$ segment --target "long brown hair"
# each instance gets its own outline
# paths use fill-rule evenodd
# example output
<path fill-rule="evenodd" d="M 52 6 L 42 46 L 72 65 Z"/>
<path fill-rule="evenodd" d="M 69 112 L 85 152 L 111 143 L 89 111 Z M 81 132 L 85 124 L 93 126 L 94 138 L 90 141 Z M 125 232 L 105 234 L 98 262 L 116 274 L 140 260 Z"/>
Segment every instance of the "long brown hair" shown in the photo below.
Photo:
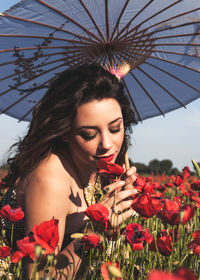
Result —
<path fill-rule="evenodd" d="M 23 180 L 33 170 L 49 155 L 54 152 L 63 144 L 62 137 L 71 130 L 78 106 L 93 100 L 100 100 L 104 98 L 113 98 L 117 100 L 121 108 L 124 121 L 125 135 L 122 147 L 117 159 L 117 163 L 122 163 L 124 158 L 125 151 L 127 148 L 129 137 L 129 132 L 131 132 L 131 125 L 136 123 L 133 112 L 130 107 L 128 99 L 124 92 L 123 84 L 117 80 L 115 76 L 111 74 L 102 67 L 96 64 L 85 64 L 63 72 L 52 83 L 44 96 L 40 101 L 34 110 L 32 118 L 27 135 L 21 140 L 12 146 L 16 150 L 16 154 L 8 159 L 9 169 L 8 175 L 5 179 L 6 183 L 11 186 L 19 179 Z"/>

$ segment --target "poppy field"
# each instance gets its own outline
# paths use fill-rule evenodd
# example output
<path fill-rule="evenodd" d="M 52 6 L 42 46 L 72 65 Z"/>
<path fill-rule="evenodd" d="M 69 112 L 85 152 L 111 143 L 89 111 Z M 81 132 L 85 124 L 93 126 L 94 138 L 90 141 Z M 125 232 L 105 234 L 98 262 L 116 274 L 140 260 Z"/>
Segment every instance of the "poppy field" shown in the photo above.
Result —
<path fill-rule="evenodd" d="M 200 167 L 193 161 L 197 176 L 191 176 L 189 168 L 185 166 L 178 176 L 156 175 L 142 177 L 138 175 L 134 186 L 138 191 L 132 198 L 132 207 L 136 214 L 116 227 L 111 226 L 108 209 L 100 203 L 93 204 L 86 209 L 85 214 L 89 219 L 84 231 L 70 235 L 77 249 L 77 253 L 83 260 L 76 279 L 97 279 L 110 280 L 114 279 L 165 280 L 197 280 L 200 276 Z M 6 236 L 4 228 L 1 224 L 0 255 L 0 273 L 1 279 L 23 279 L 22 259 L 27 258 L 33 261 L 33 268 L 31 279 L 73 279 L 73 268 L 69 277 L 64 277 L 64 272 L 56 268 L 57 260 L 54 254 L 59 239 L 58 228 L 59 221 L 53 218 L 50 220 L 34 226 L 30 235 L 18 240 L 14 244 L 12 233 L 9 241 Z M 0 217 L 12 222 L 13 226 L 25 216 L 20 207 L 12 209 L 8 204 L 0 209 Z M 113 166 L 104 163 L 103 169 L 99 167 L 99 172 L 115 178 L 121 172 L 117 165 Z M 7 187 L 1 182 L 1 198 L 5 194 Z M 38 273 L 41 262 L 43 262 L 42 275 Z M 117 226 L 118 213 L 115 213 Z"/>

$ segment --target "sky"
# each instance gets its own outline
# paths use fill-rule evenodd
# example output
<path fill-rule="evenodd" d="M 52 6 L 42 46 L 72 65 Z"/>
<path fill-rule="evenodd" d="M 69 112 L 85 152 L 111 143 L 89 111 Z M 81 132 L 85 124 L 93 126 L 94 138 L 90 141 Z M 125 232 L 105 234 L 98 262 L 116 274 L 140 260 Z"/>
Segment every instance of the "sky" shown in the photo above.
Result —
<path fill-rule="evenodd" d="M 131 137 L 131 141 L 132 145 L 129 149 L 129 156 L 133 162 L 139 162 L 147 164 L 154 159 L 162 160 L 165 159 L 170 159 L 173 163 L 173 167 L 177 167 L 180 171 L 185 166 L 189 166 L 193 171 L 191 160 L 193 159 L 200 163 L 200 99 L 199 99 L 187 105 L 187 109 L 183 108 L 176 110 L 165 115 L 165 117 L 161 116 L 152 118 L 144 121 L 133 128 L 133 133 Z M 23 137 L 27 130 L 29 122 L 19 122 L 15 119 L 7 116 L 3 114 L 4 115 L 0 115 L 0 164 L 6 162 L 9 147 L 17 141 L 19 137 Z M 0 0 L 0 12 L 2 12 L 19 1 L 13 0 L 5 0 L 7 1 Z"/>

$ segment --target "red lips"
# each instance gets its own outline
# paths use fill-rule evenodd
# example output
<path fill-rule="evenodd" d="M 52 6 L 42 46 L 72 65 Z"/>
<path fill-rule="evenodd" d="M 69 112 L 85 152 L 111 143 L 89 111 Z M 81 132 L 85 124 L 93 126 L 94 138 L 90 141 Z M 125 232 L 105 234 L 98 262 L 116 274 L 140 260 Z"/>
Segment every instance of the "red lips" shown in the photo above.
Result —
<path fill-rule="evenodd" d="M 100 157 L 99 160 L 101 160 L 105 162 L 109 162 L 113 160 L 111 159 L 113 159 L 115 154 L 112 154 L 112 155 L 105 157 Z"/>

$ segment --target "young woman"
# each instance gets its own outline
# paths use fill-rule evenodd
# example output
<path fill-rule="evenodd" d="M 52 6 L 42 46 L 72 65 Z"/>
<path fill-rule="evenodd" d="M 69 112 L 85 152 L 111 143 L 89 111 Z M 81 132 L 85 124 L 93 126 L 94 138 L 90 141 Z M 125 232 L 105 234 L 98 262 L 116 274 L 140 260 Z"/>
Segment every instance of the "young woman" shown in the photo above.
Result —
<path fill-rule="evenodd" d="M 128 143 L 128 134 L 131 129 L 131 125 L 136 123 L 127 98 L 124 92 L 122 83 L 118 81 L 116 77 L 96 64 L 86 64 L 64 72 L 52 83 L 48 91 L 34 110 L 32 120 L 27 135 L 17 145 L 17 152 L 15 156 L 9 159 L 10 171 L 6 179 L 8 184 L 16 189 L 16 203 L 21 206 L 25 213 L 24 226 L 26 235 L 28 235 L 34 225 L 55 218 L 59 220 L 59 243 L 58 266 L 65 269 L 66 276 L 70 274 L 70 267 L 74 267 L 72 272 L 76 273 L 81 261 L 74 251 L 74 243 L 69 237 L 71 233 L 78 232 L 82 229 L 87 219 L 84 214 L 88 205 L 83 191 L 88 184 L 94 186 L 97 179 L 97 162 L 101 159 L 110 160 L 122 165 L 124 161 L 124 156 Z M 135 212 L 130 208 L 131 202 L 130 198 L 135 192 L 132 184 L 136 178 L 136 169 L 132 166 L 125 174 L 123 179 L 110 184 L 101 186 L 103 190 L 107 190 L 105 198 L 101 203 L 107 207 L 110 213 L 110 221 L 113 226 L 114 219 L 113 211 L 114 199 L 114 193 L 116 196 L 116 211 L 124 211 L 119 216 L 118 221 L 119 225 L 125 219 L 129 218 Z M 68 265 L 73 262 L 73 266 Z"/>

